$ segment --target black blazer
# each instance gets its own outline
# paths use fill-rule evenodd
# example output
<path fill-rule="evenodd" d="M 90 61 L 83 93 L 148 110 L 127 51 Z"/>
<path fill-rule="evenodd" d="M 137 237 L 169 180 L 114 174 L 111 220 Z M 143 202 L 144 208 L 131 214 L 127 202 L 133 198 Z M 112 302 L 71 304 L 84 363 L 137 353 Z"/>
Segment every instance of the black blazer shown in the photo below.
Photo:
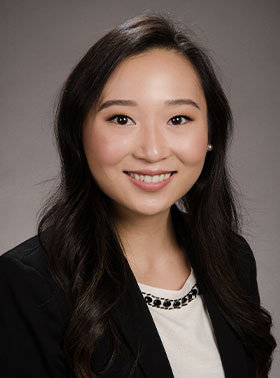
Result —
<path fill-rule="evenodd" d="M 1 299 L 0 322 L 0 376 L 4 378 L 64 378 L 75 377 L 65 360 L 62 347 L 64 331 L 71 312 L 71 307 L 70 303 L 54 282 L 47 268 L 46 257 L 39 245 L 37 237 L 33 237 L 0 257 L 0 291 Z M 122 297 L 115 311 L 116 320 L 121 339 L 121 347 L 113 366 L 105 376 L 107 378 L 174 378 L 166 353 L 146 303 L 142 295 L 134 275 L 130 269 L 130 283 L 128 291 Z M 198 283 L 212 322 L 226 378 L 254 378 L 256 373 L 254 361 L 244 348 L 235 332 L 223 317 L 216 306 L 214 298 L 203 285 L 197 276 Z M 259 295 L 256 277 L 256 266 L 254 257 L 248 243 L 244 239 L 244 247 L 240 253 L 247 256 L 248 263 L 243 263 L 240 269 L 240 280 L 247 293 L 259 302 Z M 103 368 L 111 349 L 107 339 L 104 335 L 93 355 L 93 365 L 97 372 Z M 191 377 L 174 377 L 177 378 L 193 378 Z"/>

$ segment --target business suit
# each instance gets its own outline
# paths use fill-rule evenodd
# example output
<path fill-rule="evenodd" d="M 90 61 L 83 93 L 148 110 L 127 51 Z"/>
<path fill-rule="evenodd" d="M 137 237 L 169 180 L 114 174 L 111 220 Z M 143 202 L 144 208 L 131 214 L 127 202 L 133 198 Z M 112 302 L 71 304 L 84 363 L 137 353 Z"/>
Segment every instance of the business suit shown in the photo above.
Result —
<path fill-rule="evenodd" d="M 0 285 L 1 305 L 2 309 L 0 315 L 0 376 L 7 378 L 65 378 L 74 376 L 64 358 L 62 346 L 64 331 L 71 312 L 71 304 L 56 285 L 47 269 L 46 257 L 39 245 L 37 237 L 33 237 L 0 257 Z M 172 378 L 173 374 L 162 343 L 148 308 L 144 300 L 133 273 L 129 268 L 130 273 L 129 277 L 130 282 L 128 291 L 123 295 L 114 313 L 120 335 L 122 341 L 120 351 L 112 367 L 105 377 L 110 378 Z M 234 331 L 225 320 L 219 311 L 212 296 L 197 277 L 200 288 L 212 322 L 226 378 L 255 378 L 255 364 L 244 348 Z M 248 257 L 248 264 L 240 270 L 240 279 L 247 293 L 259 301 L 259 296 L 256 278 L 256 268 L 253 254 L 248 244 L 244 241 L 244 252 Z M 103 367 L 111 347 L 105 334 L 93 355 L 93 365 L 98 372 Z"/>

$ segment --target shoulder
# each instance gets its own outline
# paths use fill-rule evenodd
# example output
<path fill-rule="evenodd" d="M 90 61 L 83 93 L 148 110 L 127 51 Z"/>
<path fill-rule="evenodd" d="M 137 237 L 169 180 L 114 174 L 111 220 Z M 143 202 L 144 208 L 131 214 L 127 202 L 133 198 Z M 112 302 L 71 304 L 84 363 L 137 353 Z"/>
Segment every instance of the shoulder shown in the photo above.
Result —
<path fill-rule="evenodd" d="M 34 236 L 13 248 L 0 256 L 0 289 L 2 290 L 6 289 L 11 296 L 12 293 L 16 299 L 22 295 L 28 295 L 34 302 L 38 306 L 42 306 L 53 301 L 59 301 L 62 307 L 69 306 L 66 298 L 56 283 L 49 270 L 47 257 L 39 242 L 38 236 Z"/>
<path fill-rule="evenodd" d="M 248 295 L 256 301 L 260 302 L 259 292 L 258 288 L 257 279 L 257 268 L 255 256 L 253 251 L 247 240 L 241 235 L 237 235 L 236 243 L 235 248 L 232 252 L 234 254 L 233 259 L 237 276 L 242 286 L 245 290 Z"/>
<path fill-rule="evenodd" d="M 42 272 L 42 274 L 48 274 L 47 265 L 47 259 L 45 254 L 43 250 L 40 245 L 38 236 L 37 235 L 23 242 L 10 250 L 4 253 L 0 258 L 1 264 L 14 264 L 28 267 L 36 269 L 38 271 Z"/>
<path fill-rule="evenodd" d="M 48 268 L 47 257 L 40 245 L 38 237 L 35 236 L 0 256 L 0 294 L 2 307 L 6 310 L 0 312 L 0 353 L 1 357 L 0 376 L 11 377 L 69 377 L 69 367 L 66 362 L 63 347 L 63 340 L 70 313 L 65 295 L 55 282 Z"/>
<path fill-rule="evenodd" d="M 256 266 L 256 261 L 253 250 L 247 240 L 241 235 L 236 235 L 236 239 L 235 248 L 232 252 L 234 255 L 234 259 L 238 262 L 237 265 L 240 270 L 241 268 L 241 273 L 247 273 L 251 271 L 252 267 Z"/>

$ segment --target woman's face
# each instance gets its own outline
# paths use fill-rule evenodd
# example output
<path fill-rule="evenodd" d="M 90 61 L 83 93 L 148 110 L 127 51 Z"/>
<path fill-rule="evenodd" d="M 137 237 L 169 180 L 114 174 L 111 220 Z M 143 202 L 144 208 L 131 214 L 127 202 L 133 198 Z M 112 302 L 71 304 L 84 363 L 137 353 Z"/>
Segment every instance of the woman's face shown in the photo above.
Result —
<path fill-rule="evenodd" d="M 154 215 L 166 211 L 192 187 L 197 180 L 202 170 L 206 156 L 208 140 L 207 107 L 205 98 L 197 74 L 188 60 L 174 51 L 157 48 L 126 59 L 117 68 L 111 75 L 104 88 L 98 106 L 89 113 L 84 125 L 83 134 L 84 149 L 93 178 L 104 193 L 113 200 L 114 208 L 119 215 L 128 214 Z M 132 177 L 126 172 L 138 174 Z M 171 177 L 167 176 L 170 172 L 175 172 Z"/>

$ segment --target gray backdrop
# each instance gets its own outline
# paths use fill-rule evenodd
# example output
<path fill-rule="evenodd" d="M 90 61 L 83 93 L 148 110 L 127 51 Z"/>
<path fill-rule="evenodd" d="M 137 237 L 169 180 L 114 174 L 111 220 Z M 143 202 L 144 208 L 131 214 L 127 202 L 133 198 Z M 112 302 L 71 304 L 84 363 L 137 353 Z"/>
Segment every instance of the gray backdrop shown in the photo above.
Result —
<path fill-rule="evenodd" d="M 246 209 L 245 214 L 244 234 L 254 251 L 257 263 L 259 287 L 263 305 L 271 312 L 275 324 L 274 333 L 278 341 L 280 320 L 279 311 L 279 256 L 280 234 L 279 221 L 280 171 L 278 166 L 280 137 L 279 112 L 280 108 L 279 93 L 280 84 L 279 73 L 279 14 L 280 4 L 278 0 L 227 1 L 223 0 L 169 1 L 163 0 L 151 1 L 96 1 L 84 0 L 44 1 L 40 0 L 6 1 L 0 2 L 1 76 L 1 110 L 0 114 L 1 140 L 1 162 L 0 249 L 2 253 L 35 233 L 37 212 L 52 183 L 51 179 L 58 173 L 58 160 L 53 141 L 52 132 L 53 109 L 59 88 L 71 69 L 92 44 L 106 32 L 127 18 L 146 10 L 157 10 L 167 13 L 186 24 L 197 34 L 198 38 L 211 52 L 219 68 L 218 73 L 230 101 L 235 121 L 235 133 L 231 151 L 231 170 Z M 279 378 L 279 356 L 276 352 L 270 378 Z"/>

